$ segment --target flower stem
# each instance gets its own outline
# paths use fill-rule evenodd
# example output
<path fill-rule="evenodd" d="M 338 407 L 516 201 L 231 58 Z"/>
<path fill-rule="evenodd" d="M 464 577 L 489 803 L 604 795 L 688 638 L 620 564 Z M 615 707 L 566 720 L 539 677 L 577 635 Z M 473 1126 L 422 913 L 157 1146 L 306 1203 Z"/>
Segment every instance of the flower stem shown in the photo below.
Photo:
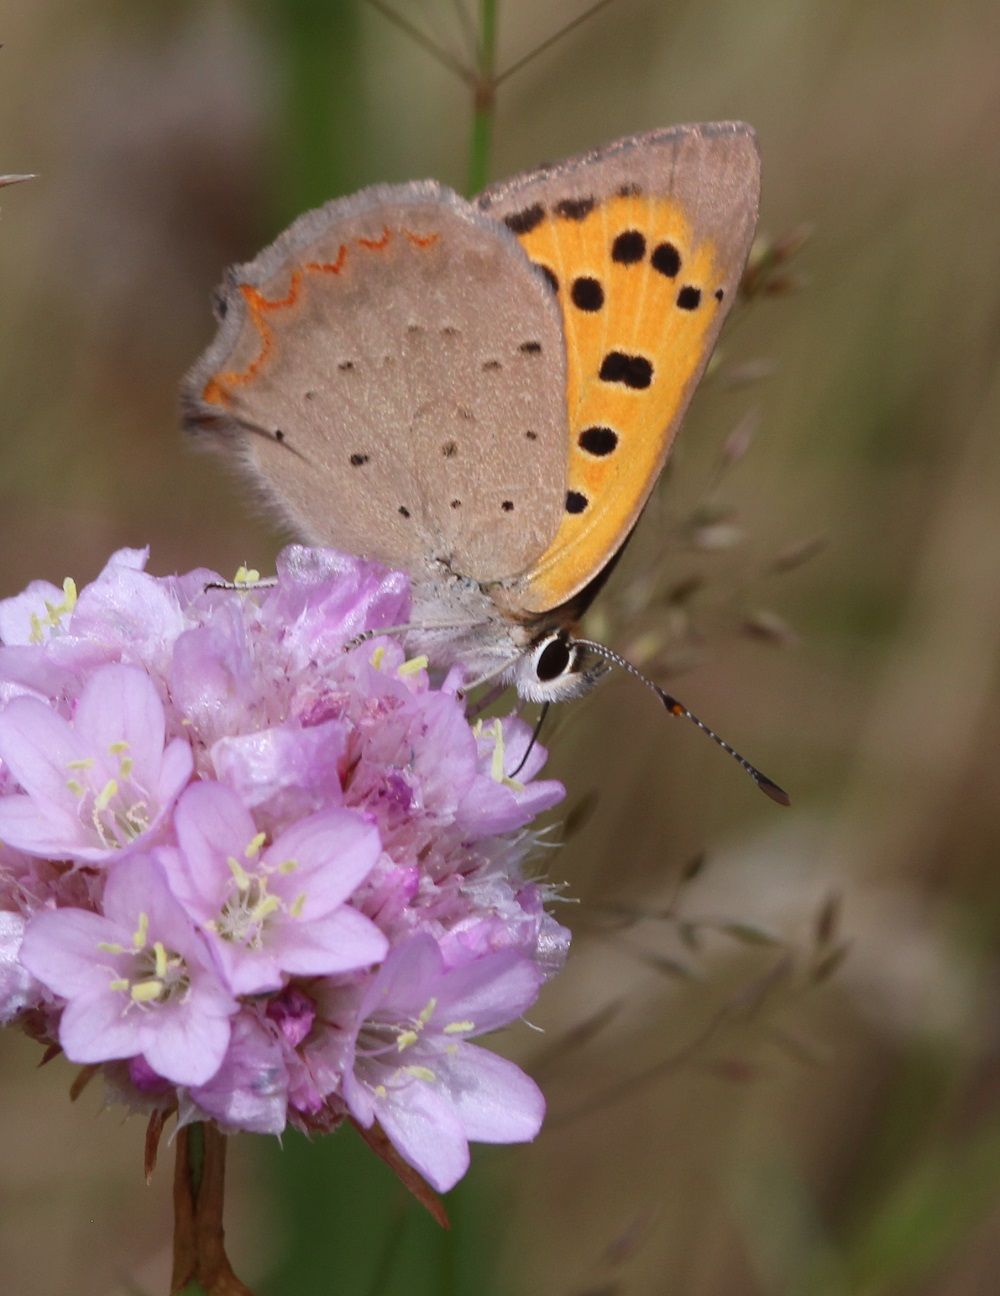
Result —
<path fill-rule="evenodd" d="M 480 0 L 480 16 L 476 79 L 474 89 L 474 104 L 468 175 L 468 191 L 470 195 L 477 193 L 486 184 L 489 174 L 493 124 L 496 95 L 495 65 L 497 0 Z"/>
<path fill-rule="evenodd" d="M 193 1123 L 178 1132 L 174 1185 L 175 1222 L 173 1272 L 171 1282 L 171 1296 L 253 1296 L 252 1292 L 233 1273 L 224 1249 L 223 1216 L 226 1138 L 213 1124 Z"/>

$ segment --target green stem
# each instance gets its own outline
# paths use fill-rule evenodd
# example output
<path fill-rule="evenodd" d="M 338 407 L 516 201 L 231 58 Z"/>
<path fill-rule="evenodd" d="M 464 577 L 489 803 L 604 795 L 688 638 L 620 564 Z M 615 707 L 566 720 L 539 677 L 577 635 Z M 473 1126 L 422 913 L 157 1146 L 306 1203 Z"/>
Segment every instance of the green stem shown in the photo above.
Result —
<path fill-rule="evenodd" d="M 480 0 L 480 15 L 477 75 L 474 90 L 473 118 L 470 145 L 468 180 L 468 193 L 475 194 L 485 186 L 489 175 L 494 113 L 496 96 L 495 65 L 497 17 L 497 0 Z"/>

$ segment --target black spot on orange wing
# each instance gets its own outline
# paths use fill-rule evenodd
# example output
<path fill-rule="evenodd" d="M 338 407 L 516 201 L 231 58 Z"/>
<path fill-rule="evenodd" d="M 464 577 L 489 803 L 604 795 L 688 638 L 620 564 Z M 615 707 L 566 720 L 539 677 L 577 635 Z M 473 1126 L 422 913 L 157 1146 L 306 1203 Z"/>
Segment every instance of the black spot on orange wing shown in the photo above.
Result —
<path fill-rule="evenodd" d="M 541 203 L 537 203 L 518 212 L 507 215 L 504 219 L 504 223 L 511 232 L 518 235 L 529 233 L 539 225 L 544 218 L 544 208 Z"/>
<path fill-rule="evenodd" d="M 717 301 L 721 302 L 724 297 L 724 289 L 720 288 L 716 290 L 714 295 Z"/>
<path fill-rule="evenodd" d="M 604 357 L 598 374 L 602 381 L 620 383 L 632 389 L 639 390 L 649 388 L 653 374 L 653 364 L 645 357 L 612 350 Z"/>
<path fill-rule="evenodd" d="M 593 196 L 565 199 L 555 204 L 554 210 L 561 218 L 578 221 L 583 220 L 594 209 L 595 201 Z"/>
<path fill-rule="evenodd" d="M 679 292 L 677 298 L 677 306 L 682 309 L 691 311 L 697 309 L 701 301 L 701 290 L 695 286 L 685 285 Z"/>
<path fill-rule="evenodd" d="M 651 257 L 651 263 L 654 269 L 668 278 L 675 278 L 680 271 L 681 263 L 681 257 L 676 247 L 671 242 L 661 242 L 654 250 Z"/>
<path fill-rule="evenodd" d="M 597 279 L 587 276 L 580 276 L 575 279 L 572 285 L 570 296 L 575 306 L 582 311 L 594 312 L 600 310 L 604 303 L 604 292 L 601 284 Z"/>
<path fill-rule="evenodd" d="M 566 511 L 571 514 L 581 514 L 587 507 L 589 502 L 587 496 L 578 491 L 570 490 L 566 496 Z"/>
<path fill-rule="evenodd" d="M 604 426 L 591 426 L 580 433 L 578 439 L 579 446 L 589 454 L 599 457 L 606 456 L 614 452 L 618 444 L 618 434 L 611 428 Z"/>
<path fill-rule="evenodd" d="M 551 268 L 536 261 L 534 264 L 543 274 L 553 292 L 559 292 L 559 279 Z"/>
<path fill-rule="evenodd" d="M 618 234 L 612 243 L 611 256 L 616 263 L 626 265 L 639 263 L 644 258 L 646 250 L 646 238 L 639 230 L 629 229 Z"/>

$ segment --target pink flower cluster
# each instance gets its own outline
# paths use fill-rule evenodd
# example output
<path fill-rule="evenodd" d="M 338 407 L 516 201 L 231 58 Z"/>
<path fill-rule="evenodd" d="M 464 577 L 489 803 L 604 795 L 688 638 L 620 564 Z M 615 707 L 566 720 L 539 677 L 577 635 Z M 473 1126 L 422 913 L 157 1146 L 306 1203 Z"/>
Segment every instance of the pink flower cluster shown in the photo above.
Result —
<path fill-rule="evenodd" d="M 564 795 L 558 782 L 533 780 L 545 757 L 517 718 L 469 724 L 454 673 L 435 688 L 421 659 L 407 661 L 397 641 L 384 635 L 344 651 L 362 631 L 406 622 L 409 593 L 405 576 L 328 551 L 291 546 L 279 558 L 277 584 L 227 591 L 209 570 L 161 579 L 146 573 L 143 551 L 121 550 L 83 592 L 38 581 L 0 607 L 0 1022 L 15 1022 L 77 1063 L 100 1065 L 113 1096 L 142 1111 L 178 1109 L 181 1121 L 212 1118 L 225 1129 L 278 1133 L 289 1123 L 308 1130 L 330 1130 L 348 1116 L 366 1128 L 377 1121 L 403 1158 L 440 1191 L 451 1187 L 467 1169 L 469 1140 L 513 1143 L 536 1135 L 545 1109 L 538 1087 L 513 1064 L 469 1041 L 523 1015 L 565 956 L 569 934 L 544 911 L 545 889 L 521 876 L 533 818 Z"/>

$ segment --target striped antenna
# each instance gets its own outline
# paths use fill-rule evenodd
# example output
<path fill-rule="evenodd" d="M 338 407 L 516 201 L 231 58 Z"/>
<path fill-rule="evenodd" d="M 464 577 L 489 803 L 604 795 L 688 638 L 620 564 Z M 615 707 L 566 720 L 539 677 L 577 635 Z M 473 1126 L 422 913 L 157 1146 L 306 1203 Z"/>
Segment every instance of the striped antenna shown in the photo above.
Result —
<path fill-rule="evenodd" d="M 782 788 L 767 777 L 684 705 L 657 685 L 626 659 L 604 645 L 593 641 L 573 638 L 571 643 L 595 654 L 633 676 L 655 693 L 670 714 L 688 719 L 736 761 L 751 778 L 760 790 L 773 801 L 784 806 L 790 805 L 790 798 Z"/>

